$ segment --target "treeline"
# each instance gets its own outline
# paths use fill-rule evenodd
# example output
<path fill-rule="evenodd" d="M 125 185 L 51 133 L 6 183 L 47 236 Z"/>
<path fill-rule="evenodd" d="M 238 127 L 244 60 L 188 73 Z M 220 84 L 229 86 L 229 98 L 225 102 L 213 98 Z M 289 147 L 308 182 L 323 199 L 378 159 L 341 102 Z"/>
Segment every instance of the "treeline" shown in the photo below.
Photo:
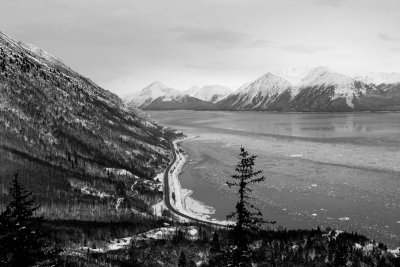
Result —
<path fill-rule="evenodd" d="M 368 251 L 356 247 L 368 245 L 370 241 L 365 236 L 355 233 L 338 233 L 334 230 L 329 229 L 299 230 L 264 230 L 250 238 L 253 248 L 254 258 L 245 265 L 228 265 L 231 256 L 230 246 L 233 242 L 234 237 L 231 232 L 225 229 L 215 229 L 202 225 L 196 225 L 199 230 L 195 240 L 188 238 L 185 232 L 187 225 L 177 225 L 177 230 L 173 236 L 159 240 L 148 239 L 142 240 L 135 240 L 127 250 L 114 251 L 106 253 L 84 252 L 85 258 L 68 256 L 64 258 L 65 262 L 72 264 L 81 264 L 81 266 L 97 266 L 101 265 L 118 266 L 204 266 L 248 266 L 252 263 L 258 266 L 330 266 L 334 267 L 347 266 L 361 267 L 368 266 L 383 266 L 394 267 L 399 266 L 400 260 L 387 251 L 386 247 L 382 244 L 378 245 L 374 244 Z M 182 254 L 184 254 L 184 264 L 182 260 Z"/>
<path fill-rule="evenodd" d="M 11 154 L 0 154 L 0 194 L 0 208 L 4 207 L 10 197 L 8 184 L 12 179 L 11 173 L 20 173 L 20 181 L 35 194 L 37 201 L 41 206 L 38 212 L 46 218 L 57 219 L 72 219 L 106 221 L 123 221 L 134 213 L 133 209 L 140 212 L 148 213 L 152 212 L 150 206 L 162 200 L 162 193 L 156 187 L 152 188 L 146 184 L 141 183 L 141 179 L 137 179 L 111 173 L 105 173 L 104 177 L 100 177 L 91 175 L 82 175 L 71 170 L 67 170 L 53 166 L 30 161 Z M 118 198 L 122 199 L 121 203 L 117 206 Z M 152 180 L 147 182 L 156 185 Z M 90 194 L 91 190 L 96 193 Z"/>
<path fill-rule="evenodd" d="M 15 174 L 13 179 L 9 182 L 8 194 L 9 196 L 5 206 L 0 208 L 0 266 L 20 267 L 31 266 L 58 266 L 66 264 L 64 254 L 60 253 L 81 246 L 87 246 L 94 247 L 101 246 L 116 238 L 137 234 L 165 224 L 166 220 L 138 214 L 127 213 L 125 217 L 120 221 L 116 221 L 100 222 L 92 219 L 92 221 L 72 220 L 44 220 L 44 216 L 40 216 L 40 205 L 38 205 L 35 196 L 21 184 L 18 174 Z"/>

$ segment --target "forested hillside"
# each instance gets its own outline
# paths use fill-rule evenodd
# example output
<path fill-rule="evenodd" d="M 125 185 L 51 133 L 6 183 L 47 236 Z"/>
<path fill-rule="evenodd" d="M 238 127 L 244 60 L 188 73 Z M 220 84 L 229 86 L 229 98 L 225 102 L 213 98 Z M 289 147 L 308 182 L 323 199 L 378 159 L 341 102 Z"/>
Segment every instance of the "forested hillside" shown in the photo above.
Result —
<path fill-rule="evenodd" d="M 101 219 L 105 213 L 115 214 L 124 207 L 134 207 L 139 210 L 146 210 L 151 203 L 161 199 L 161 194 L 152 178 L 169 163 L 169 140 L 175 136 L 172 131 L 157 125 L 139 110 L 123 107 L 121 100 L 115 95 L 101 88 L 85 77 L 72 70 L 55 57 L 36 47 L 18 42 L 0 32 L 0 187 L 0 203 L 4 203 L 8 193 L 6 186 L 14 173 L 19 172 L 23 183 L 33 190 L 42 206 L 42 212 L 54 218 L 64 218 L 71 217 L 80 219 L 91 218 Z"/>

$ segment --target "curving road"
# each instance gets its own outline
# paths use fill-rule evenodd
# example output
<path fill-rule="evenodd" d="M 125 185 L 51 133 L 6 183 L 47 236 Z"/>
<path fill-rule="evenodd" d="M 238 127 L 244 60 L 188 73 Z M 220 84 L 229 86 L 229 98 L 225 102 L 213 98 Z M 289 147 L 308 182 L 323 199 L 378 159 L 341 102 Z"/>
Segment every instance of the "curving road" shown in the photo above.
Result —
<path fill-rule="evenodd" d="M 180 216 L 191 220 L 192 221 L 209 225 L 213 226 L 224 227 L 228 227 L 225 225 L 213 222 L 207 221 L 192 217 L 177 210 L 171 205 L 170 197 L 169 178 L 169 173 L 171 168 L 175 163 L 177 159 L 176 155 L 175 146 L 171 141 L 171 144 L 173 148 L 173 160 L 168 166 L 165 171 L 164 176 L 164 200 L 167 208 L 173 213 Z"/>

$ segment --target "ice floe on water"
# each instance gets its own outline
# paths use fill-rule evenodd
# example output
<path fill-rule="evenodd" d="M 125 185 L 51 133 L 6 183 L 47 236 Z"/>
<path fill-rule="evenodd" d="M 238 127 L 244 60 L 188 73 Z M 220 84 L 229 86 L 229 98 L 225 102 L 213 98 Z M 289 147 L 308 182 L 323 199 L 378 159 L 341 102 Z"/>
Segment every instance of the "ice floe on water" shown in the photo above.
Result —
<path fill-rule="evenodd" d="M 182 188 L 181 184 L 179 180 L 179 175 L 181 172 L 184 165 L 187 160 L 187 156 L 182 153 L 178 153 L 179 149 L 177 143 L 186 139 L 174 141 L 174 146 L 177 153 L 177 157 L 176 161 L 174 165 L 171 169 L 169 178 L 169 184 L 171 191 L 171 203 L 175 208 L 177 210 L 182 213 L 198 219 L 206 221 L 210 221 L 222 224 L 227 224 L 230 222 L 224 221 L 219 221 L 214 219 L 210 219 L 211 215 L 215 214 L 215 209 L 201 202 L 190 197 L 193 192 L 192 190 Z"/>
<path fill-rule="evenodd" d="M 210 120 L 210 113 L 197 113 L 186 113 L 172 121 L 173 127 L 183 129 L 184 134 L 200 135 L 195 142 L 188 142 L 188 153 L 192 156 L 190 148 L 197 148 L 196 154 L 204 154 L 228 162 L 235 160 L 236 149 L 243 143 L 250 152 L 259 156 L 258 168 L 266 170 L 268 181 L 255 190 L 258 199 L 262 205 L 263 213 L 273 215 L 276 220 L 288 227 L 308 227 L 317 223 L 323 225 L 334 227 L 341 227 L 347 230 L 356 230 L 380 241 L 398 244 L 400 219 L 397 215 L 399 195 L 395 193 L 400 181 L 394 178 L 399 170 L 398 163 L 399 157 L 398 150 L 391 146 L 399 144 L 386 138 L 381 139 L 380 132 L 372 137 L 380 142 L 370 143 L 369 133 L 366 139 L 352 137 L 359 137 L 357 132 L 344 136 L 323 136 L 314 140 L 310 135 L 307 139 L 297 138 L 289 139 L 255 133 L 254 129 L 264 134 L 265 118 L 271 115 L 265 114 L 259 121 L 253 120 L 252 114 L 238 120 L 239 113 L 220 113 Z M 210 172 L 204 171 L 205 175 L 200 181 L 215 182 L 216 187 L 218 180 L 213 178 L 217 168 L 221 177 L 231 170 L 233 166 L 218 166 L 209 164 Z M 355 118 L 363 124 L 364 118 L 352 113 L 348 116 L 352 124 Z M 311 214 L 320 210 L 321 205 L 327 209 L 310 220 Z M 202 196 L 198 196 L 200 200 L 213 206 L 213 202 Z M 293 210 L 302 210 L 305 216 L 288 212 Z M 215 216 L 219 215 L 225 206 L 220 205 Z M 229 130 L 224 131 L 224 128 L 239 128 L 240 132 Z M 244 128 L 248 123 L 252 126 L 247 132 Z M 336 117 L 330 125 L 337 125 Z M 318 133 L 325 134 L 325 130 L 318 129 Z M 346 218 L 344 214 L 352 214 L 352 218 Z M 285 119 L 298 115 L 285 115 Z M 172 116 L 163 114 L 170 121 Z M 374 210 L 374 216 L 369 216 L 371 210 Z M 221 186 L 224 196 L 228 194 Z M 269 192 L 264 196 L 259 192 Z M 294 135 L 298 132 L 290 132 L 289 135 Z M 225 182 L 220 178 L 220 184 Z M 391 234 L 398 234 L 394 238 Z M 305 124 L 301 121 L 300 127 Z M 275 200 L 271 205 L 270 200 Z M 288 211 L 283 210 L 284 206 Z"/>
<path fill-rule="evenodd" d="M 194 191 L 186 189 L 183 188 L 181 189 L 182 193 L 181 192 L 183 207 L 185 210 L 199 218 L 210 219 L 211 215 L 215 214 L 215 210 L 214 208 L 203 203 L 190 197 Z"/>

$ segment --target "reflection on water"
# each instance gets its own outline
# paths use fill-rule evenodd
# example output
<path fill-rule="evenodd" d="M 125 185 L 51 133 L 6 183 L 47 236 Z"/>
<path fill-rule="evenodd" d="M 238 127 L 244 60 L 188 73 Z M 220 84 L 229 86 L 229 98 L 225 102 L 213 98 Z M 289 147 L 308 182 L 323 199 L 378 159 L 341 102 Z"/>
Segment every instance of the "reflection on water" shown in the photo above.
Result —
<path fill-rule="evenodd" d="M 195 123 L 199 125 L 212 123 L 212 127 L 219 128 L 247 131 L 255 133 L 260 133 L 298 137 L 321 138 L 354 137 L 383 137 L 396 135 L 399 139 L 400 135 L 400 113 L 338 113 L 330 114 L 326 113 L 322 114 L 308 113 L 276 113 L 254 112 L 220 112 L 216 115 L 210 112 L 204 112 L 194 113 L 189 111 L 181 113 L 182 119 L 188 119 L 194 115 Z M 158 118 L 155 113 L 153 118 Z"/>
<path fill-rule="evenodd" d="M 257 112 L 219 112 L 177 111 L 159 112 L 153 111 L 149 113 L 155 120 L 172 127 L 194 127 L 198 129 L 219 131 L 228 130 L 285 137 L 290 137 L 319 140 L 324 142 L 329 141 L 354 142 L 359 144 L 395 147 L 400 147 L 400 113 L 395 112 L 381 113 L 309 113 L 279 113 Z"/>

